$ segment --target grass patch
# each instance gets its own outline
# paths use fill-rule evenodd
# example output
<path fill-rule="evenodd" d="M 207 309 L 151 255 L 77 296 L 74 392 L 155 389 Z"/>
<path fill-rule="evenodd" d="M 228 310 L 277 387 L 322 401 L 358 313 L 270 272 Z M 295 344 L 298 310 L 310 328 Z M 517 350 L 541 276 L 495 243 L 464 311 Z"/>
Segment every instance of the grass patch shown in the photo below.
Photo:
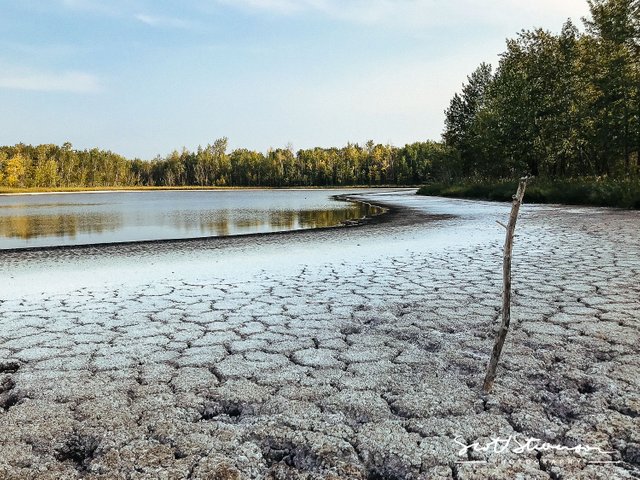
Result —
<path fill-rule="evenodd" d="M 527 187 L 525 198 L 526 203 L 554 203 L 572 205 L 584 205 L 614 207 L 630 209 L 640 209 L 640 179 L 625 179 L 621 180 L 604 178 L 562 179 L 558 180 L 546 179 L 533 179 Z M 430 184 L 422 186 L 417 192 L 421 195 L 426 195 L 499 201 L 511 201 L 512 197 L 516 191 L 518 182 L 514 180 L 496 180 L 490 181 L 463 182 L 450 184 Z"/>

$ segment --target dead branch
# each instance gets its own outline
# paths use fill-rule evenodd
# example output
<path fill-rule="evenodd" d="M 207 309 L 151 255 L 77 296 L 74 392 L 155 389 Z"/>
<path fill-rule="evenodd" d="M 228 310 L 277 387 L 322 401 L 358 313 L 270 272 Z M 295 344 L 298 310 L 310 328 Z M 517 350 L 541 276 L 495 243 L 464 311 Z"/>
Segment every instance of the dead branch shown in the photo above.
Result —
<path fill-rule="evenodd" d="M 489 393 L 493 386 L 496 375 L 497 366 L 510 324 L 511 290 L 511 263 L 515 229 L 519 210 L 523 200 L 527 183 L 530 177 L 525 177 L 520 180 L 516 194 L 513 197 L 512 208 L 508 224 L 504 248 L 503 261 L 503 291 L 502 322 L 495 341 L 490 361 L 487 370 L 483 386 L 484 393 Z"/>

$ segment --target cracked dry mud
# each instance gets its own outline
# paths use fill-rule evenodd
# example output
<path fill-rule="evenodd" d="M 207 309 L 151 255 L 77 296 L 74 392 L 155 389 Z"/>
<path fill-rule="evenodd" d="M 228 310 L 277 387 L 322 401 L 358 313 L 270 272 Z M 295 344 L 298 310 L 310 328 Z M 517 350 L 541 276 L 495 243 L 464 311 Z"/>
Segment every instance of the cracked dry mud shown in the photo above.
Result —
<path fill-rule="evenodd" d="M 255 478 L 292 479 L 637 479 L 640 460 L 640 342 L 638 313 L 640 309 L 638 212 L 524 205 L 514 252 L 514 316 L 492 395 L 481 394 L 483 376 L 499 320 L 502 231 L 493 221 L 504 218 L 509 206 L 414 197 L 403 193 L 368 197 L 396 208 L 383 221 L 359 227 L 248 238 L 6 254 L 0 272 L 7 286 L 0 293 L 0 479 L 232 479 Z M 455 438 L 468 444 L 516 434 L 557 444 L 597 446 L 611 453 L 535 452 L 523 454 L 474 452 L 462 458 Z M 53 280 L 36 281 L 47 273 Z"/>

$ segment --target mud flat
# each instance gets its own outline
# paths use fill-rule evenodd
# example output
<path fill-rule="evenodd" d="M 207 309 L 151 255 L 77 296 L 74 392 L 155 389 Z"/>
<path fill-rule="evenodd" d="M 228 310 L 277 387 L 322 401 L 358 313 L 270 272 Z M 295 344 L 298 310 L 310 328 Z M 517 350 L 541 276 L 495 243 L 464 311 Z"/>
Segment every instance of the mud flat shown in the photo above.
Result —
<path fill-rule="evenodd" d="M 232 479 L 255 478 L 294 479 L 638 479 L 640 459 L 640 234 L 640 213 L 620 210 L 524 205 L 514 251 L 514 317 L 493 394 L 482 395 L 481 385 L 497 325 L 500 302 L 502 229 L 494 221 L 507 217 L 508 205 L 419 197 L 401 192 L 361 196 L 369 202 L 388 205 L 392 212 L 372 223 L 353 227 L 242 238 L 0 254 L 0 479 L 73 479 Z M 561 447 L 590 446 L 590 451 L 543 449 L 489 448 L 492 437 L 524 441 L 530 437 Z M 459 451 L 475 442 L 479 448 Z"/>

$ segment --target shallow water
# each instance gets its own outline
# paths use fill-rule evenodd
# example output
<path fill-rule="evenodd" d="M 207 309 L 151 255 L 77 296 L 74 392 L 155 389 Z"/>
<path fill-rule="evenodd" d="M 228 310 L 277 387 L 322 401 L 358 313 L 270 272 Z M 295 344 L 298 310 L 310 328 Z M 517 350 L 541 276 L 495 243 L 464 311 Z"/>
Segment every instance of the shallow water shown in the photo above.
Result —
<path fill-rule="evenodd" d="M 380 213 L 380 209 L 365 204 L 334 200 L 332 196 L 350 192 L 333 190 L 235 190 L 231 191 L 173 191 L 84 193 L 0 196 L 0 249 L 89 244 L 250 234 L 326 227 L 338 225 L 347 220 L 360 218 Z"/>

